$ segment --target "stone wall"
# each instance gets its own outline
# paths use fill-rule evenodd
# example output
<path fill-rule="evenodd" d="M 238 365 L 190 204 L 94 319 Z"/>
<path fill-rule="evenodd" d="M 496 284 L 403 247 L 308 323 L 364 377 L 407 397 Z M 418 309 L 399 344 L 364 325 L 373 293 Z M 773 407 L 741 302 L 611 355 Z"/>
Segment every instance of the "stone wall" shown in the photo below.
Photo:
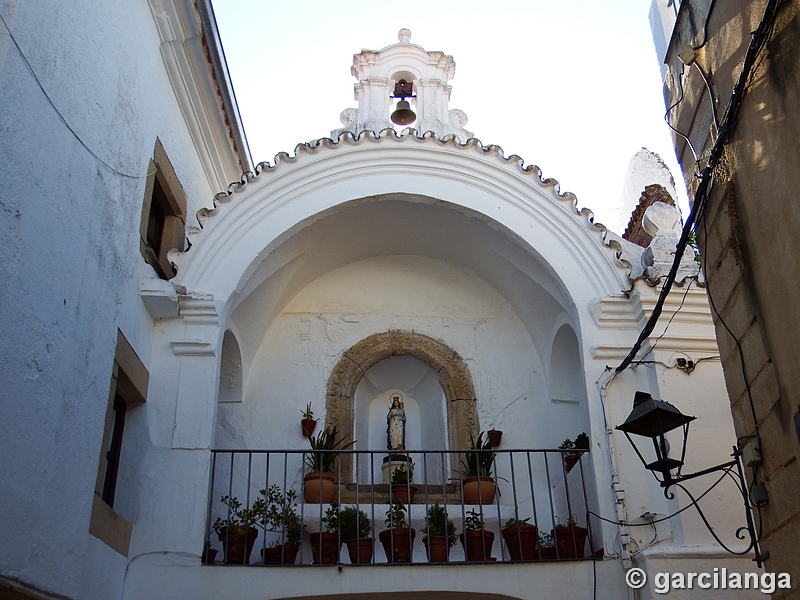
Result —
<path fill-rule="evenodd" d="M 800 484 L 799 443 L 793 420 L 800 402 L 800 353 L 796 341 L 800 326 L 800 311 L 792 301 L 800 268 L 797 228 L 800 216 L 795 197 L 800 178 L 800 158 L 795 148 L 800 120 L 794 99 L 800 91 L 800 14 L 800 1 L 785 1 L 779 9 L 772 33 L 751 74 L 741 111 L 715 174 L 710 201 L 697 227 L 710 299 L 714 308 L 718 341 L 738 437 L 759 436 L 764 464 L 748 473 L 751 482 L 765 482 L 770 501 L 756 516 L 756 524 L 763 526 L 762 550 L 769 553 L 765 566 L 767 572 L 790 572 L 796 581 L 800 574 L 795 541 L 800 535 L 800 504 L 796 492 Z M 716 134 L 709 93 L 702 76 L 708 78 L 713 94 L 719 97 L 716 109 L 720 119 L 740 71 L 746 49 L 769 3 L 738 1 L 715 2 L 707 30 L 707 41 L 703 45 L 703 27 L 710 2 L 684 2 L 668 57 L 667 106 L 683 98 L 671 113 L 671 125 L 690 137 L 703 167 Z M 693 193 L 699 181 L 692 175 L 698 170 L 688 144 L 676 135 L 676 146 L 686 179 Z M 676 56 L 688 43 L 695 47 L 696 64 L 684 65 Z M 775 598 L 800 598 L 800 591 L 777 591 Z"/>

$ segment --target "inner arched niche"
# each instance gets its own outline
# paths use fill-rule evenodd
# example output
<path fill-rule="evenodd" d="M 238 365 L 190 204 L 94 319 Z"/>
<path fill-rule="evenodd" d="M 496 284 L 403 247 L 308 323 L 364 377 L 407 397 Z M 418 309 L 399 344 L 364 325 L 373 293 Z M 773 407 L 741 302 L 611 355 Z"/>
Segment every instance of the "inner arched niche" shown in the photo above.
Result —
<path fill-rule="evenodd" d="M 220 364 L 220 371 L 218 401 L 222 403 L 231 402 L 242 402 L 242 363 L 241 354 L 238 342 L 232 331 L 229 329 L 224 332 Z"/>
<path fill-rule="evenodd" d="M 475 390 L 467 364 L 457 352 L 442 341 L 414 331 L 391 330 L 387 332 L 374 334 L 360 341 L 345 352 L 334 367 L 328 380 L 326 398 L 326 427 L 334 427 L 349 440 L 354 439 L 355 431 L 354 401 L 358 384 L 371 367 L 392 356 L 410 356 L 426 364 L 438 374 L 439 383 L 444 393 L 448 444 L 451 450 L 468 449 L 470 436 L 477 436 L 480 428 L 477 415 Z M 343 473 L 353 473 L 351 455 L 342 455 L 341 466 Z"/>
<path fill-rule="evenodd" d="M 445 401 L 445 394 L 439 382 L 438 373 L 427 364 L 411 356 L 392 356 L 379 362 L 366 371 L 356 388 L 354 400 L 354 426 L 357 450 L 387 451 L 386 419 L 393 396 L 399 396 L 404 403 L 406 416 L 406 451 L 424 450 L 439 451 L 448 449 Z M 426 471 L 425 482 L 433 484 L 444 483 L 443 471 L 444 467 L 441 454 L 428 454 L 424 460 L 420 456 L 416 457 L 418 481 L 421 481 L 423 466 Z M 362 460 L 357 466 L 359 481 L 381 481 L 381 461 Z"/>
<path fill-rule="evenodd" d="M 580 352 L 580 346 L 576 333 L 570 325 L 565 323 L 558 330 L 553 339 L 551 353 L 549 383 L 551 401 L 559 406 L 559 411 L 571 425 L 573 430 L 566 433 L 572 439 L 582 431 L 588 432 L 589 426 L 588 409 L 584 375 Z"/>

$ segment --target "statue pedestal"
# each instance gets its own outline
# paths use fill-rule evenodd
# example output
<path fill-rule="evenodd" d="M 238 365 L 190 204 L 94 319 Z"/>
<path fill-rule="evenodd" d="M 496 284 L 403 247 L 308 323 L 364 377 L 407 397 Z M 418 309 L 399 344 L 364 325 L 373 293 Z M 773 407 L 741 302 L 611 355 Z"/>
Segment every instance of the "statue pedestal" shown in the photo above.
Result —
<path fill-rule="evenodd" d="M 414 466 L 411 458 L 403 454 L 395 453 L 388 456 L 384 457 L 382 466 L 383 476 L 383 484 L 389 484 L 395 469 L 407 466 L 413 471 Z"/>

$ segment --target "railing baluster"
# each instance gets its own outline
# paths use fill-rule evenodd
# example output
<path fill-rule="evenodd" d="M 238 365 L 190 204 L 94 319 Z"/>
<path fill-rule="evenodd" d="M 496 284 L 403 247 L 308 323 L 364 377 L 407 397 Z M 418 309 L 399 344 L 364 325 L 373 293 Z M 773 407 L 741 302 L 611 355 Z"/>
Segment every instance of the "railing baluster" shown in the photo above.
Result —
<path fill-rule="evenodd" d="M 410 528 L 415 517 L 428 531 L 431 526 L 427 510 L 440 500 L 446 514 L 454 499 L 447 493 L 449 480 L 460 502 L 462 525 L 470 508 L 485 521 L 485 527 L 478 536 L 485 545 L 491 532 L 499 535 L 500 561 L 512 550 L 523 560 L 531 560 L 527 547 L 528 534 L 518 529 L 514 538 L 503 539 L 504 517 L 528 518 L 528 505 L 532 510 L 532 519 L 538 533 L 549 521 L 555 526 L 557 513 L 562 513 L 562 519 L 574 519 L 581 511 L 579 504 L 582 498 L 584 511 L 589 511 L 586 466 L 579 460 L 579 469 L 570 480 L 563 461 L 564 452 L 559 450 L 491 450 L 496 456 L 490 472 L 500 492 L 500 472 L 507 473 L 502 493 L 495 494 L 493 509 L 482 503 L 467 507 L 464 502 L 464 473 L 461 468 L 454 470 L 456 460 L 461 466 L 464 450 L 441 451 L 437 450 L 405 451 L 407 467 L 416 455 L 416 477 L 423 488 L 420 503 L 405 505 Z M 302 478 L 307 450 L 211 450 L 205 529 L 203 539 L 204 564 L 208 563 L 205 551 L 213 542 L 213 523 L 217 515 L 230 521 L 235 515 L 229 503 L 222 510 L 215 501 L 223 492 L 216 488 L 224 482 L 224 468 L 228 468 L 226 497 L 232 498 L 239 494 L 243 509 L 251 506 L 261 488 L 268 491 L 273 478 L 285 498 L 295 477 Z M 371 536 L 377 542 L 382 523 L 378 501 L 379 487 L 389 492 L 389 503 L 397 486 L 391 482 L 392 468 L 388 470 L 388 485 L 376 480 L 376 458 L 388 455 L 391 463 L 392 452 L 343 450 L 322 452 L 356 455 L 335 462 L 336 484 L 335 502 L 351 501 L 356 507 L 356 527 L 362 526 L 361 510 L 371 516 Z M 319 530 L 322 534 L 325 508 L 321 502 L 310 502 L 317 505 L 316 510 L 307 509 L 301 486 L 298 495 L 300 525 L 315 513 Z M 287 524 L 284 519 L 274 543 L 280 545 L 280 564 L 286 563 L 288 535 Z M 582 535 L 572 529 L 570 536 L 578 558 L 582 558 L 584 547 L 578 548 Z M 337 532 L 338 562 L 352 562 L 340 556 L 345 536 L 341 529 Z M 358 482 L 359 474 L 363 479 L 365 463 L 369 465 L 368 489 Z M 560 549 L 554 535 L 555 555 L 559 560 L 572 557 Z M 265 527 L 261 548 L 263 554 L 272 542 Z M 233 533 L 226 529 L 222 537 L 223 550 L 229 546 Z M 549 517 L 544 513 L 542 485 L 546 485 Z M 487 480 L 477 482 L 479 496 L 486 494 Z M 590 559 L 595 543 L 590 529 L 588 537 Z M 309 563 L 301 547 L 298 566 Z M 479 562 L 490 562 L 492 553 L 484 551 Z M 551 469 L 550 461 L 557 458 L 561 467 L 557 470 Z M 228 552 L 220 563 L 233 564 Z M 544 460 L 544 470 L 542 474 L 536 460 Z M 351 489 L 347 483 L 354 473 L 355 481 Z M 538 557 L 542 558 L 542 548 L 536 544 Z M 396 558 L 390 553 L 386 560 L 394 563 Z M 441 486 L 433 482 L 439 480 L 436 470 L 440 470 Z M 531 500 L 519 497 L 529 491 Z M 380 564 L 373 550 L 373 564 Z M 416 562 L 429 562 L 425 548 L 425 559 Z M 389 533 L 393 544 L 394 531 Z M 290 455 L 298 457 L 300 465 Z M 560 470 L 561 478 L 555 476 Z"/>

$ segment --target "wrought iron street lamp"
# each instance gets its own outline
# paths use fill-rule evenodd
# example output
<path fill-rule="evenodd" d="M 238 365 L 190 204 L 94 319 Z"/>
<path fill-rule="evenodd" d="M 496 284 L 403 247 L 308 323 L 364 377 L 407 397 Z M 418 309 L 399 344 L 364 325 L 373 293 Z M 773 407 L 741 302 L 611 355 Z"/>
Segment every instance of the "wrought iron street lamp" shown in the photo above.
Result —
<path fill-rule="evenodd" d="M 730 553 L 739 555 L 746 554 L 752 550 L 755 552 L 755 559 L 759 566 L 766 557 L 760 553 L 757 536 L 752 517 L 752 511 L 750 499 L 740 460 L 743 451 L 738 447 L 733 447 L 732 460 L 706 469 L 689 474 L 680 473 L 684 463 L 689 425 L 696 417 L 684 415 L 674 406 L 666 401 L 655 399 L 647 392 L 636 391 L 633 409 L 625 422 L 616 428 L 625 434 L 645 468 L 661 475 L 660 483 L 667 498 L 675 497 L 668 489 L 676 484 L 689 495 L 696 507 L 705 525 L 720 545 Z M 747 531 L 751 542 L 744 551 L 740 552 L 731 550 L 720 540 L 706 519 L 693 496 L 681 483 L 710 473 L 721 471 L 734 478 L 741 493 L 745 507 L 747 525 L 736 531 L 737 539 L 745 539 L 742 531 Z M 666 438 L 666 433 L 683 427 L 683 436 L 680 459 L 669 457 L 670 446 Z M 632 438 L 630 434 L 650 438 L 655 448 L 656 460 L 648 463 Z M 766 503 L 765 491 L 758 496 Z M 755 500 L 756 507 L 762 505 L 761 501 Z M 755 489 L 764 486 L 751 486 Z"/>
<path fill-rule="evenodd" d="M 688 432 L 688 424 L 697 417 L 683 415 L 679 410 L 666 401 L 654 399 L 649 393 L 637 391 L 634 398 L 633 410 L 623 424 L 616 428 L 623 431 L 646 468 L 662 475 L 661 485 L 667 487 L 677 480 L 672 474 L 673 469 L 678 471 L 677 479 L 681 477 L 679 469 L 683 466 Z M 651 438 L 655 449 L 657 460 L 651 463 L 647 462 L 629 434 Z M 683 440 L 680 459 L 669 458 L 670 446 L 666 438 L 667 432 L 683 427 Z"/>

